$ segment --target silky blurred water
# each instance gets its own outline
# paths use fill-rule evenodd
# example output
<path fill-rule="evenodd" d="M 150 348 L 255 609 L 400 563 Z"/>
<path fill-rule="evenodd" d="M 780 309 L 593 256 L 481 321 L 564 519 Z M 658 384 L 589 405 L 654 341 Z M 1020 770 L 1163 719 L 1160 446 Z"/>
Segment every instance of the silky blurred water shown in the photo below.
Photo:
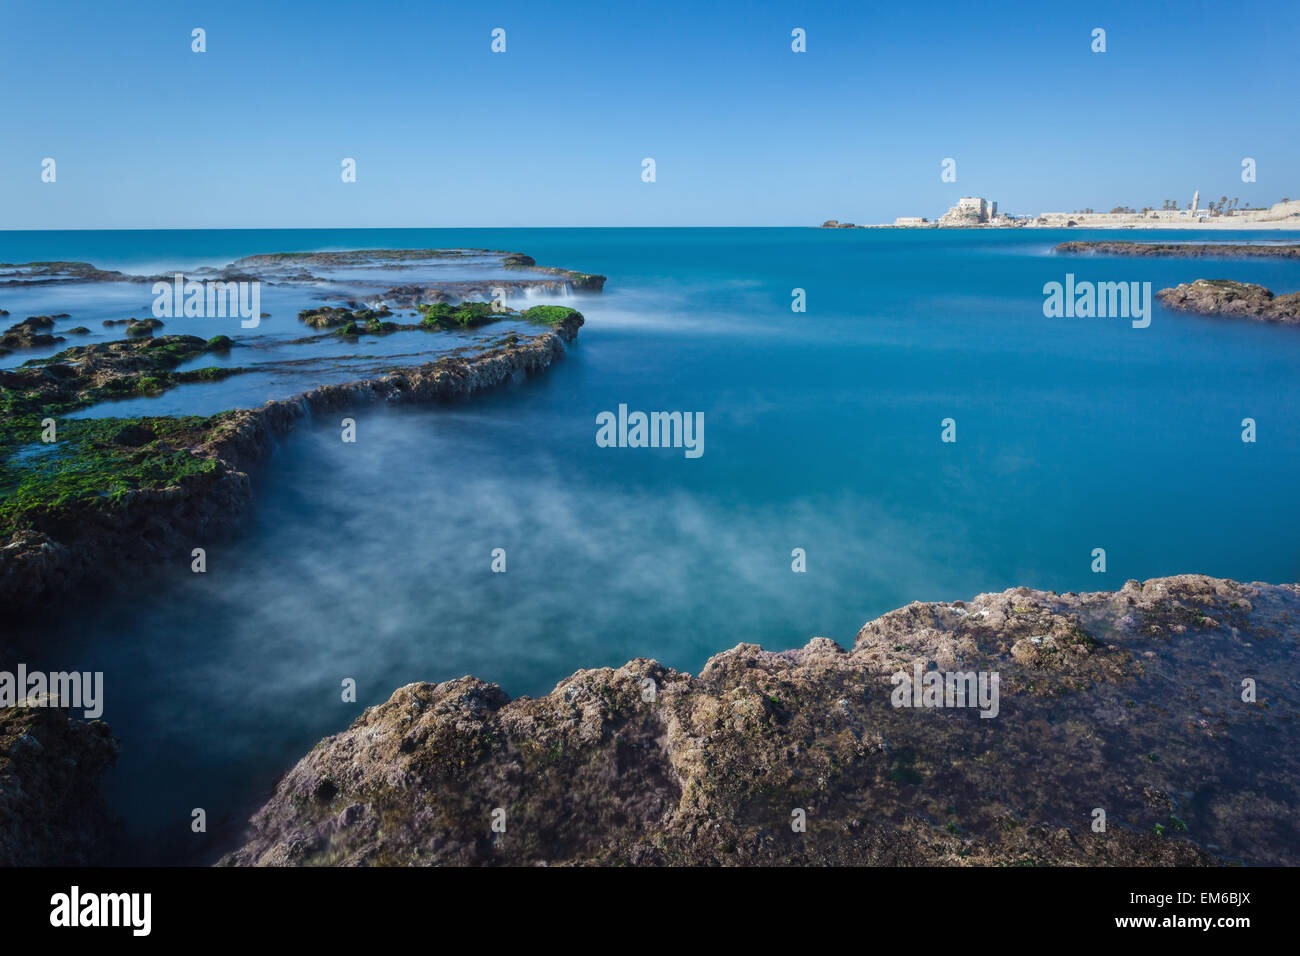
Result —
<path fill-rule="evenodd" d="M 342 443 L 337 420 L 316 421 L 288 438 L 256 480 L 256 508 L 238 539 L 209 544 L 207 574 L 190 574 L 187 550 L 173 574 L 141 573 L 137 585 L 113 600 L 70 600 L 13 643 L 30 668 L 104 670 L 107 720 L 124 741 L 121 763 L 107 781 L 113 807 L 130 825 L 124 859 L 202 859 L 212 848 L 190 832 L 190 810 L 205 807 L 216 836 L 229 839 L 294 759 L 404 683 L 474 674 L 517 694 L 543 694 L 572 671 L 644 656 L 693 672 L 712 654 L 745 640 L 779 650 L 821 634 L 848 645 L 864 621 L 913 600 L 955 600 L 1020 584 L 1063 591 L 1114 589 L 1127 579 L 1190 572 L 1276 582 L 1299 580 L 1300 330 L 1172 313 L 1157 306 L 1149 329 L 1118 319 L 1044 319 L 1042 285 L 1050 280 L 1151 281 L 1154 290 L 1202 276 L 1258 281 L 1280 293 L 1300 288 L 1295 262 L 1057 257 L 1050 247 L 1066 238 L 1223 239 L 1223 234 L 765 229 L 581 229 L 107 233 L 0 233 L 0 262 L 71 258 L 135 272 L 224 263 L 263 251 L 471 246 L 525 252 L 542 264 L 608 274 L 605 294 L 571 299 L 588 320 L 565 359 L 540 378 L 460 405 L 357 413 L 357 443 Z M 624 403 L 631 409 L 704 412 L 704 456 L 688 460 L 680 449 L 597 448 L 595 415 Z M 256 334 L 306 334 L 283 303 Z M 165 411 L 210 410 L 195 385 Z M 28 315 L 0 288 L 9 323 Z M 956 419 L 957 443 L 940 442 L 941 420 Z M 791 549 L 806 549 L 807 573 L 791 572 Z M 506 549 L 507 573 L 491 573 L 492 549 Z M 343 679 L 357 680 L 357 703 L 340 702 Z M 1258 442 L 1240 441 L 1244 417 L 1257 421 Z M 1106 549 L 1107 573 L 1091 572 L 1093 548 Z M 806 290 L 807 313 L 791 312 L 793 289 Z"/>

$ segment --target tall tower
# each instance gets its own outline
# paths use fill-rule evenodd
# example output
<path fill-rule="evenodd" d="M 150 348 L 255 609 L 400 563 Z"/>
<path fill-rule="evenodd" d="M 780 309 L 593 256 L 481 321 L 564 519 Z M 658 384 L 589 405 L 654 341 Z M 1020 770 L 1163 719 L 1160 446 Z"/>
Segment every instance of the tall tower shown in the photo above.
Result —
<path fill-rule="evenodd" d="M 1197 213 L 1199 202 L 1199 190 L 1195 190 L 1194 195 L 1193 202 L 1191 208 L 1192 215 L 1195 216 Z"/>

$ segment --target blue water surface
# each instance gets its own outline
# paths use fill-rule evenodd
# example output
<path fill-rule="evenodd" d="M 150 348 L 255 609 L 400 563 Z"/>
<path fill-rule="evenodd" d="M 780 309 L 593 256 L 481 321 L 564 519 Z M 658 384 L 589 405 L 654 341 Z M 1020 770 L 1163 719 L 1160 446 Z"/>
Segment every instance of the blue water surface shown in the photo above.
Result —
<path fill-rule="evenodd" d="M 207 573 L 190 574 L 188 547 L 170 574 L 147 571 L 120 597 L 90 605 L 72 598 L 12 643 L 30 668 L 104 670 L 106 719 L 123 740 L 122 760 L 107 782 L 111 803 L 129 826 L 124 860 L 203 860 L 227 841 L 298 756 L 404 683 L 473 674 L 517 694 L 541 695 L 574 670 L 648 657 L 695 672 L 711 654 L 745 641 L 781 650 L 820 634 L 849 645 L 863 622 L 910 601 L 955 600 L 1019 585 L 1062 591 L 1116 589 L 1127 579 L 1187 572 L 1277 582 L 1300 580 L 1300 329 L 1154 310 L 1149 329 L 1118 319 L 1045 319 L 1042 286 L 1073 272 L 1078 280 L 1151 282 L 1153 290 L 1205 276 L 1259 282 L 1280 293 L 1300 290 L 1300 265 L 1279 260 L 1129 259 L 1052 254 L 1064 238 L 1241 239 L 1228 233 L 758 229 L 522 229 L 0 233 L 0 261 L 76 259 L 137 273 L 212 264 L 255 253 L 356 248 L 479 247 L 529 253 L 540 263 L 609 275 L 605 293 L 570 300 L 588 320 L 563 362 L 536 379 L 459 405 L 357 413 L 357 443 L 342 443 L 338 420 L 316 420 L 287 439 L 256 479 L 256 507 L 238 538 L 208 543 Z M 623 403 L 633 410 L 704 412 L 704 453 L 596 446 L 596 416 Z M 278 304 L 275 320 L 234 336 L 288 335 L 292 303 Z M 205 807 L 217 837 L 206 843 L 189 831 L 192 808 Z M 200 384 L 165 411 L 205 410 Z M 506 549 L 507 573 L 491 573 L 492 549 Z M 1257 421 L 1258 441 L 1242 442 L 1242 419 Z M 806 550 L 807 573 L 792 572 L 792 549 Z M 357 703 L 341 702 L 344 679 L 357 681 Z M 945 418 L 956 421 L 956 443 L 939 440 Z M 1092 572 L 1094 548 L 1106 549 L 1106 573 Z M 791 311 L 794 289 L 806 291 L 807 312 Z"/>

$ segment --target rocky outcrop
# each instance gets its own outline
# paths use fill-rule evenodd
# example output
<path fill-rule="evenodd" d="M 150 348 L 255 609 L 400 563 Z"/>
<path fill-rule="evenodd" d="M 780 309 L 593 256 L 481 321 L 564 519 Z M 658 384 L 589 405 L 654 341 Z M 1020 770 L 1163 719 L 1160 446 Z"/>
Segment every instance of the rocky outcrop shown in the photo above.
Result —
<path fill-rule="evenodd" d="M 0 605 L 13 613 L 39 607 L 86 581 L 112 582 L 158 564 L 188 565 L 190 549 L 228 534 L 239 521 L 251 497 L 250 468 L 268 454 L 275 440 L 307 415 L 355 410 L 378 403 L 426 403 L 455 400 L 550 367 L 584 322 L 580 313 L 570 311 L 566 318 L 539 336 L 511 336 L 500 346 L 465 355 L 452 355 L 417 367 L 397 369 L 376 379 L 318 387 L 296 397 L 206 418 L 79 421 L 61 423 L 59 437 L 79 466 L 60 471 L 57 484 L 41 474 L 9 491 L 0 514 Z M 151 361 L 154 353 L 227 348 L 230 340 L 165 335 L 154 340 L 74 347 L 81 360 L 75 365 L 0 372 L 0 385 L 22 375 L 21 390 L 48 374 L 50 394 L 70 399 L 80 393 L 76 387 L 59 391 L 68 374 L 97 381 L 95 361 L 114 353 L 118 360 L 106 374 L 120 378 L 122 361 Z M 34 418 L 26 428 L 35 443 L 42 425 Z"/>
<path fill-rule="evenodd" d="M 1126 584 L 1120 591 L 1064 595 L 1021 588 L 950 603 L 908 605 L 864 626 L 848 651 L 821 637 L 796 651 L 772 652 L 745 643 L 712 658 L 695 678 L 642 658 L 618 668 L 579 671 L 542 698 L 511 700 L 499 687 L 471 678 L 407 685 L 301 759 L 254 818 L 245 845 L 222 860 L 223 865 L 418 864 L 1111 864 L 1300 863 L 1295 803 L 1299 781 L 1300 589 L 1187 575 Z M 894 674 L 999 674 L 996 717 L 965 707 L 898 707 Z"/>
<path fill-rule="evenodd" d="M 298 319 L 313 328 L 328 329 L 340 327 L 355 323 L 367 323 L 371 321 L 390 317 L 393 313 L 388 309 L 373 310 L 365 309 L 351 309 L 339 307 L 320 307 L 299 311 Z"/>
<path fill-rule="evenodd" d="M 50 333 L 55 323 L 53 316 L 31 316 L 9 327 L 0 337 L 0 354 L 6 354 L 14 350 L 50 346 L 62 341 L 63 337 L 57 337 Z"/>
<path fill-rule="evenodd" d="M 423 283 L 411 283 L 390 287 L 372 297 L 372 302 L 385 304 L 397 308 L 419 308 L 426 305 L 444 303 L 462 303 L 476 300 L 489 301 L 497 298 L 500 293 L 514 298 L 530 292 L 563 295 L 573 291 L 588 292 L 601 292 L 606 280 L 604 276 L 539 268 L 534 271 L 553 272 L 558 278 L 498 279 L 478 281 Z"/>
<path fill-rule="evenodd" d="M 151 335 L 118 341 L 70 347 L 49 358 L 11 369 L 0 369 L 0 398 L 11 420 L 6 422 L 6 432 L 18 426 L 17 417 L 24 414 L 58 414 L 105 400 L 158 392 L 172 385 L 199 379 L 202 371 L 210 375 L 229 374 L 236 370 L 228 369 L 173 373 L 177 366 L 206 352 L 223 351 L 232 343 L 227 336 L 219 336 L 206 341 L 196 336 L 172 335 L 155 337 Z M 9 436 L 0 434 L 0 451 Z"/>
<path fill-rule="evenodd" d="M 564 353 L 564 343 L 573 341 L 584 320 L 580 313 L 574 312 L 562 326 L 533 337 L 520 337 L 514 343 L 467 356 L 450 356 L 420 366 L 398 369 L 377 379 L 318 387 L 293 398 L 267 403 L 255 409 L 237 410 L 226 414 L 198 449 L 240 469 L 264 459 L 275 439 L 287 433 L 302 417 L 358 409 L 375 404 L 419 404 L 452 401 L 504 384 L 517 376 L 542 372 Z"/>
<path fill-rule="evenodd" d="M 1263 321 L 1290 324 L 1300 323 L 1300 292 L 1275 297 L 1273 292 L 1260 285 L 1221 279 L 1199 279 L 1157 292 L 1157 298 L 1168 308 L 1205 315 L 1243 317 Z"/>
<path fill-rule="evenodd" d="M 162 328 L 164 324 L 161 320 L 153 318 L 139 320 L 135 319 L 127 320 L 125 334 L 130 337 L 152 337 L 155 330 Z"/>
<path fill-rule="evenodd" d="M 312 285 L 324 296 L 352 294 L 359 281 L 354 276 L 313 274 L 313 267 L 327 272 L 364 266 L 369 272 L 402 272 L 473 259 L 478 266 L 485 257 L 494 257 L 503 270 L 529 269 L 542 277 L 450 282 L 432 282 L 399 285 L 385 291 L 377 287 L 373 302 L 407 306 L 443 301 L 457 301 L 469 298 L 494 298 L 493 290 L 500 286 L 515 294 L 527 290 L 601 292 L 607 277 L 563 268 L 541 266 L 525 254 L 483 249 L 412 249 L 404 250 L 354 250 L 327 252 L 260 254 L 239 259 L 222 268 L 201 267 L 182 271 L 185 280 L 263 283 L 269 285 Z M 177 274 L 137 275 L 100 269 L 85 262 L 37 262 L 21 264 L 0 263 L 0 287 L 97 282 L 171 283 Z"/>
<path fill-rule="evenodd" d="M 110 822 L 97 787 L 98 776 L 116 761 L 119 745 L 104 722 L 85 722 L 71 718 L 67 710 L 57 706 L 0 708 L 0 866 L 83 866 L 107 863 Z"/>
<path fill-rule="evenodd" d="M 1192 243 L 1164 243 L 1104 240 L 1100 241 L 1070 241 L 1057 244 L 1055 252 L 1063 254 L 1090 254 L 1141 257 L 1216 258 L 1274 258 L 1295 259 L 1300 258 L 1300 245 L 1260 244 Z"/>
<path fill-rule="evenodd" d="M 46 261 L 19 264 L 11 263 L 0 263 L 0 287 L 15 287 L 28 288 L 40 285 L 59 283 L 146 281 L 146 277 L 136 277 L 116 271 L 102 270 L 89 263 L 68 261 Z"/>

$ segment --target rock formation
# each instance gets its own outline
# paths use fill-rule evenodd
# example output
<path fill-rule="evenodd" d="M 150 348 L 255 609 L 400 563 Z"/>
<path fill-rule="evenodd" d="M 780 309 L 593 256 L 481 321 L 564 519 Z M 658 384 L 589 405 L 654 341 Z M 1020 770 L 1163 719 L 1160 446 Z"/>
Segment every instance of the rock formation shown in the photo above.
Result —
<path fill-rule="evenodd" d="M 407 685 L 304 756 L 253 819 L 246 844 L 222 860 L 225 865 L 588 864 L 1107 864 L 1300 863 L 1294 804 L 1300 777 L 1300 655 L 1300 586 L 1251 584 L 1186 575 L 1126 584 L 1120 591 L 1064 595 L 1021 588 L 950 603 L 908 605 L 864 626 L 850 651 L 819 637 L 801 649 L 774 653 L 746 643 L 711 658 L 696 678 L 641 658 L 618 668 L 579 671 L 542 698 L 511 700 L 499 687 L 471 678 Z M 919 671 L 999 673 L 998 715 L 988 720 L 971 708 L 896 708 L 892 675 Z M 1257 681 L 1257 699 L 1242 690 L 1245 680 Z"/>
<path fill-rule="evenodd" d="M 96 785 L 99 775 L 116 761 L 119 744 L 101 721 L 85 722 L 71 718 L 66 710 L 57 706 L 0 708 L 0 866 L 83 866 L 107 863 L 111 825 Z"/>
<path fill-rule="evenodd" d="M 1054 252 L 1065 254 L 1093 253 L 1103 255 L 1146 257 L 1216 258 L 1275 258 L 1300 259 L 1300 245 L 1292 244 L 1284 245 L 1274 244 L 1161 243 L 1115 240 L 1099 240 L 1095 241 L 1069 241 L 1058 244 Z"/>
<path fill-rule="evenodd" d="M 1206 315 L 1244 317 L 1264 321 L 1291 324 L 1300 323 L 1300 292 L 1276 296 L 1268 289 L 1260 285 L 1221 279 L 1199 279 L 1157 292 L 1157 298 L 1169 308 Z"/>
<path fill-rule="evenodd" d="M 49 331 L 54 325 L 54 316 L 31 316 L 9 327 L 0 337 L 0 355 L 7 354 L 16 349 L 27 349 L 52 345 L 64 340 L 62 337 L 56 337 Z"/>
<path fill-rule="evenodd" d="M 252 497 L 248 469 L 266 456 L 275 441 L 307 415 L 358 409 L 377 403 L 421 403 L 453 400 L 547 368 L 563 353 L 565 342 L 574 340 L 584 317 L 572 309 L 559 309 L 560 317 L 547 312 L 549 330 L 535 336 L 515 335 L 500 345 L 468 355 L 454 355 L 359 382 L 321 386 L 293 398 L 203 418 L 154 418 L 63 421 L 58 432 L 64 453 L 77 467 L 62 467 L 53 475 L 11 477 L 0 468 L 0 485 L 12 483 L 0 508 L 0 605 L 12 612 L 38 607 L 82 582 L 138 573 L 139 567 L 187 561 L 190 548 L 230 532 Z M 230 374 L 232 369 L 139 375 L 139 362 L 153 372 L 202 351 L 228 349 L 231 340 L 220 336 L 206 343 L 193 336 L 163 336 L 158 338 L 73 347 L 76 362 L 0 371 L 3 398 L 9 406 L 28 395 L 34 406 L 81 404 L 122 382 L 132 390 L 166 386 L 162 375 Z M 35 444 L 41 431 L 40 412 L 15 407 L 24 414 L 6 431 L 0 452 L 11 455 L 20 430 Z"/>

